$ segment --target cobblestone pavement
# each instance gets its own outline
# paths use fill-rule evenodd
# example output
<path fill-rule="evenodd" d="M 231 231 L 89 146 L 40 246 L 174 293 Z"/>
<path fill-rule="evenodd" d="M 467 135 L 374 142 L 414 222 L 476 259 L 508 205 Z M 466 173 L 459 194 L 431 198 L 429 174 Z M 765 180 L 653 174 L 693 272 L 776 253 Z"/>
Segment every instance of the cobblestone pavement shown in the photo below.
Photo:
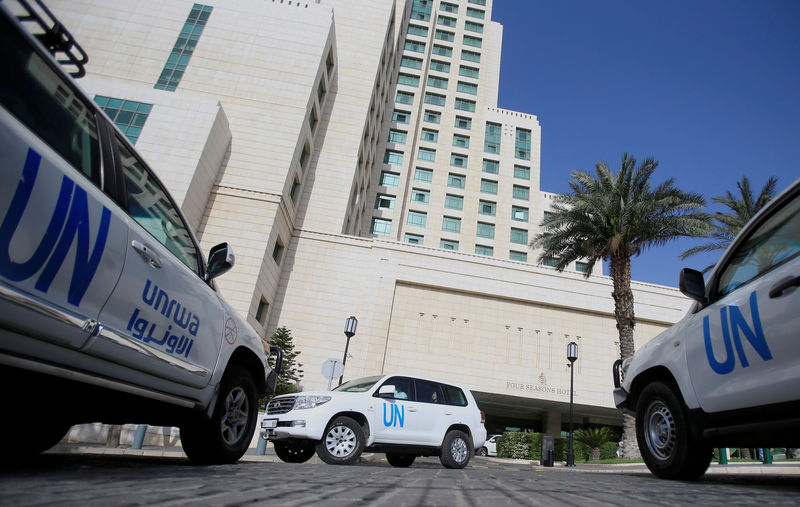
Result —
<path fill-rule="evenodd" d="M 237 505 L 250 504 L 299 506 L 322 505 L 327 507 L 358 505 L 392 506 L 611 505 L 797 505 L 800 501 L 800 477 L 797 466 L 774 465 L 767 474 L 761 466 L 727 466 L 738 473 L 720 471 L 718 466 L 698 482 L 662 481 L 653 477 L 641 466 L 608 466 L 580 465 L 572 469 L 539 467 L 535 463 L 475 457 L 465 470 L 445 470 L 436 458 L 419 458 L 412 467 L 405 469 L 391 468 L 381 455 L 368 455 L 356 466 L 331 466 L 312 461 L 304 464 L 289 464 L 275 461 L 273 456 L 247 456 L 236 465 L 201 467 L 191 465 L 182 454 L 156 456 L 156 451 L 87 450 L 57 449 L 30 461 L 0 468 L 0 506 L 20 505 Z"/>

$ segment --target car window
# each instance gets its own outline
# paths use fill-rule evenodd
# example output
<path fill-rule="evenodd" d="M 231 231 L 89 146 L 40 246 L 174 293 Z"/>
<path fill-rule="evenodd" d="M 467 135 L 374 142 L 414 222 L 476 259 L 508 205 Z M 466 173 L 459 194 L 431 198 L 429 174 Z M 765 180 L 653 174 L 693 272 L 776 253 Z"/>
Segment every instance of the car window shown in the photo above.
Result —
<path fill-rule="evenodd" d="M 413 381 L 409 378 L 403 377 L 391 377 L 385 381 L 382 385 L 395 385 L 395 391 L 393 399 L 415 400 Z"/>
<path fill-rule="evenodd" d="M 443 390 L 441 385 L 435 382 L 433 382 L 417 379 L 416 382 L 416 391 L 417 397 L 416 401 L 429 403 L 444 404 L 445 400 Z"/>
<path fill-rule="evenodd" d="M 443 385 L 445 391 L 447 396 L 447 404 L 451 405 L 460 406 L 466 406 L 467 402 L 466 398 L 463 392 L 460 388 L 453 386 L 447 385 Z"/>
<path fill-rule="evenodd" d="M 364 392 L 369 390 L 376 382 L 382 378 L 382 376 L 374 376 L 372 377 L 368 377 L 351 380 L 333 389 L 334 391 L 349 392 Z"/>
<path fill-rule="evenodd" d="M 139 160 L 126 146 L 121 140 L 117 139 L 118 146 L 123 168 L 129 214 L 157 240 L 171 252 L 184 264 L 198 274 L 197 250 L 189 232 L 165 191 Z"/>
<path fill-rule="evenodd" d="M 62 77 L 14 31 L 3 29 L 2 45 L 6 46 L 0 53 L 0 64 L 4 70 L 0 75 L 0 98 L 1 104 L 73 166 L 96 184 L 99 184 L 99 148 L 97 131 L 92 108 L 67 85 Z"/>
<path fill-rule="evenodd" d="M 796 197 L 773 214 L 750 234 L 740 245 L 730 258 L 718 277 L 716 294 L 718 297 L 727 294 L 777 265 L 796 255 L 800 252 L 800 198 Z"/>

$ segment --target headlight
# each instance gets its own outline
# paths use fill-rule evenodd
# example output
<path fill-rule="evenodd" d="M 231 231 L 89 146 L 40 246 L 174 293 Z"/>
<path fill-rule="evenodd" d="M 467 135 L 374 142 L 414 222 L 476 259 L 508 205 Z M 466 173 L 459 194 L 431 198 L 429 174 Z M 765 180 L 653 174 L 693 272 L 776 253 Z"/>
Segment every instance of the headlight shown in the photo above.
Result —
<path fill-rule="evenodd" d="M 299 396 L 295 399 L 295 403 L 293 409 L 305 409 L 314 408 L 327 402 L 332 398 L 329 396 Z"/>

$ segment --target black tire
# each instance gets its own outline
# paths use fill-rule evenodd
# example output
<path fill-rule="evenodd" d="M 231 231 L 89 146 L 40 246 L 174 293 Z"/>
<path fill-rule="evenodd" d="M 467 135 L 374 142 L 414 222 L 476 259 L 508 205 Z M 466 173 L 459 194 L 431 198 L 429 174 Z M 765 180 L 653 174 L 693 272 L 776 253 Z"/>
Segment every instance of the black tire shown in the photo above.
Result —
<path fill-rule="evenodd" d="M 308 440 L 281 440 L 272 442 L 277 456 L 283 461 L 289 463 L 303 463 L 309 460 L 315 454 L 315 447 L 312 441 Z"/>
<path fill-rule="evenodd" d="M 486 447 L 481 447 L 475 451 L 476 456 L 480 456 L 484 457 L 488 455 L 488 451 Z"/>
<path fill-rule="evenodd" d="M 349 417 L 339 416 L 331 421 L 325 431 L 321 440 L 316 447 L 317 454 L 325 463 L 337 465 L 349 465 L 357 461 L 362 453 L 365 445 L 364 433 L 358 422 Z"/>
<path fill-rule="evenodd" d="M 441 450 L 440 461 L 444 467 L 454 469 L 463 469 L 469 463 L 471 456 L 474 452 L 471 438 L 465 433 L 459 430 L 451 430 L 444 438 Z"/>
<path fill-rule="evenodd" d="M 712 448 L 701 442 L 696 442 L 692 437 L 689 420 L 683 404 L 670 387 L 661 382 L 653 382 L 644 388 L 637 403 L 636 420 L 636 433 L 640 452 L 649 470 L 657 477 L 667 479 L 695 480 L 701 477 L 709 467 L 712 457 Z"/>
<path fill-rule="evenodd" d="M 386 457 L 389 464 L 394 467 L 402 468 L 406 468 L 412 465 L 417 455 L 411 454 L 395 453 L 387 452 Z"/>
<path fill-rule="evenodd" d="M 213 415 L 210 419 L 199 417 L 182 425 L 180 431 L 183 450 L 194 464 L 228 464 L 237 462 L 248 448 L 255 430 L 258 410 L 255 385 L 251 373 L 240 367 L 234 366 L 225 375 L 222 381 Z"/>
<path fill-rule="evenodd" d="M 23 459 L 31 458 L 51 448 L 60 442 L 67 434 L 72 426 L 68 423 L 41 416 L 37 421 L 27 421 L 25 429 L 30 438 L 9 438 L 4 441 L 3 451 L 0 461 L 10 463 Z M 0 427 L 4 435 L 14 435 L 20 431 L 20 426 L 3 423 Z"/>

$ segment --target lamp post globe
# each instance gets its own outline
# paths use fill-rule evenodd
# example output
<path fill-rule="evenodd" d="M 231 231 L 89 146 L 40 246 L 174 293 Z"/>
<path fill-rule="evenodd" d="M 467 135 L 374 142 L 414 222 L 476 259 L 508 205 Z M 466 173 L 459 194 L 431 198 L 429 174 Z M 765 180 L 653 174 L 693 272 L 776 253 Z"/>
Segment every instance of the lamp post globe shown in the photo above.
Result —
<path fill-rule="evenodd" d="M 350 339 L 356 334 L 356 331 L 358 322 L 355 316 L 351 316 L 346 319 L 344 333 L 347 339 L 342 364 L 342 375 L 340 376 L 338 385 L 342 385 L 344 366 L 345 366 L 348 353 L 349 343 Z"/>

